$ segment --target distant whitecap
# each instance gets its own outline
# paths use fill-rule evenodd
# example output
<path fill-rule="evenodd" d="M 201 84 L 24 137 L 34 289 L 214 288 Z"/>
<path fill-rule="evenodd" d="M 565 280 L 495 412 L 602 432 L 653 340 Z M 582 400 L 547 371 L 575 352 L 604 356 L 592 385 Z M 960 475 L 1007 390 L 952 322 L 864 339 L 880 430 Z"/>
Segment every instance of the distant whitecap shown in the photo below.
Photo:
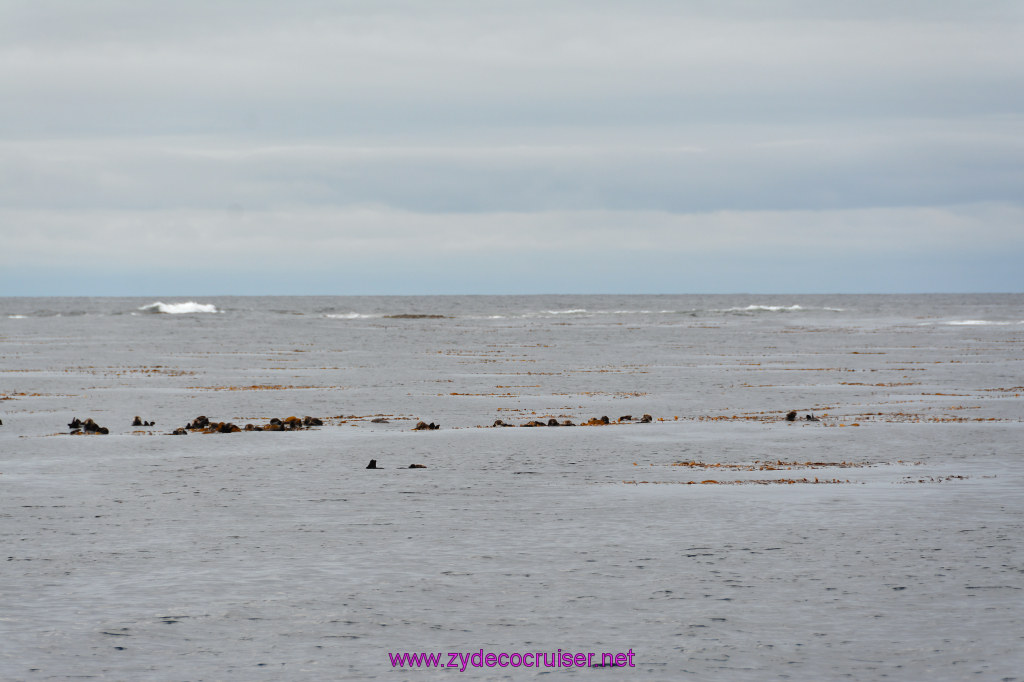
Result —
<path fill-rule="evenodd" d="M 978 320 L 962 320 L 958 321 L 951 321 L 944 323 L 953 326 L 1004 326 L 1013 324 L 1012 322 L 1000 321 Z"/>
<path fill-rule="evenodd" d="M 757 311 L 774 312 L 789 311 L 804 310 L 803 306 L 797 304 L 789 306 L 749 305 L 745 307 L 734 307 L 720 310 L 719 312 L 759 312 Z"/>
<path fill-rule="evenodd" d="M 165 303 L 158 301 L 151 304 L 139 308 L 140 311 L 148 313 L 167 314 L 215 313 L 221 312 L 212 304 L 205 304 L 192 301 L 176 303 Z"/>
<path fill-rule="evenodd" d="M 348 313 L 340 313 L 336 314 L 332 313 L 324 314 L 323 317 L 333 319 L 367 319 L 383 317 L 383 314 L 364 314 L 353 312 Z"/>

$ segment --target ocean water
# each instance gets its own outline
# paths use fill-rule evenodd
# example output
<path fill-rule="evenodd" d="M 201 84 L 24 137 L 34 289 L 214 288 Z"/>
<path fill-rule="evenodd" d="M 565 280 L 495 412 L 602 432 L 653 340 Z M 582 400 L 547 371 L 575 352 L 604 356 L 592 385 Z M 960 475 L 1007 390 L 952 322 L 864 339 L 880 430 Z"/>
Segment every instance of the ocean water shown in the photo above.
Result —
<path fill-rule="evenodd" d="M 832 296 L 719 296 L 0 298 L 0 671 L 3 680 L 522 679 L 550 675 L 565 679 L 764 680 L 1024 680 L 1024 295 Z M 393 667 L 391 654 L 481 652 L 633 652 L 634 667 L 455 667 L 424 671 Z M 170 435 L 200 415 L 245 427 L 291 416 L 321 418 L 323 425 L 302 430 Z M 67 425 L 74 418 L 94 420 L 110 434 L 72 435 Z M 528 421 L 576 423 L 573 427 L 523 428 Z M 437 430 L 413 431 L 419 420 L 440 425 Z"/>

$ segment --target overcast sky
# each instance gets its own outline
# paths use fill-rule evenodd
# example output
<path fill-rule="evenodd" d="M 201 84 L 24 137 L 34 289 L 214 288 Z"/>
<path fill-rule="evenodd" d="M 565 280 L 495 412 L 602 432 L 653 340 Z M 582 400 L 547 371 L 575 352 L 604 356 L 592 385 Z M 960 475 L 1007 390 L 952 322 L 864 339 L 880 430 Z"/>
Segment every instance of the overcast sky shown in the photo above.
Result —
<path fill-rule="evenodd" d="M 1024 291 L 1024 3 L 1016 0 L 376 0 L 0 0 L 0 295 L 402 294 L 427 293 L 726 293 Z"/>

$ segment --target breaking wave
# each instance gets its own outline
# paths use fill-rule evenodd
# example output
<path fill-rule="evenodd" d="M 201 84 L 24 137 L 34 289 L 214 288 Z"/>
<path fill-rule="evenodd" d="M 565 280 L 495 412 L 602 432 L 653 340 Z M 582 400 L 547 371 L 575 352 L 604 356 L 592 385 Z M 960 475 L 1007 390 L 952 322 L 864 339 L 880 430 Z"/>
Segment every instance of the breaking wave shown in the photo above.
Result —
<path fill-rule="evenodd" d="M 438 320 L 449 319 L 488 320 L 517 319 L 559 319 L 570 320 L 592 318 L 633 316 L 683 316 L 698 317 L 747 316 L 763 314 L 775 314 L 800 313 L 811 314 L 824 312 L 833 313 L 847 312 L 845 308 L 823 306 L 750 304 L 741 306 L 722 308 L 701 307 L 682 310 L 678 309 L 637 308 L 633 309 L 613 307 L 601 308 L 566 307 L 562 308 L 550 307 L 528 310 L 504 310 L 498 309 L 469 311 L 440 308 L 421 312 L 402 312 L 398 310 L 381 310 L 369 313 L 351 311 L 347 312 L 337 312 L 329 309 L 317 311 L 320 317 L 339 320 L 405 319 L 411 320 L 428 319 Z"/>
<path fill-rule="evenodd" d="M 736 307 L 721 309 L 715 312 L 777 312 L 803 310 L 803 306 L 795 305 L 788 306 L 749 305 L 745 307 Z"/>
<path fill-rule="evenodd" d="M 353 312 L 348 313 L 327 313 L 323 314 L 323 317 L 333 319 L 367 319 L 384 317 L 384 314 L 365 314 Z"/>
<path fill-rule="evenodd" d="M 139 308 L 141 312 L 156 314 L 180 314 L 203 313 L 217 313 L 221 312 L 212 304 L 205 304 L 192 301 L 176 303 L 166 303 L 158 301 L 153 303 Z"/>
<path fill-rule="evenodd" d="M 742 307 L 734 307 L 722 309 L 713 309 L 708 312 L 727 313 L 747 313 L 770 312 L 788 312 L 808 310 L 822 310 L 832 312 L 843 312 L 847 309 L 824 306 L 819 308 L 815 307 L 808 308 L 797 304 L 787 306 L 783 305 L 761 305 L 754 304 Z"/>

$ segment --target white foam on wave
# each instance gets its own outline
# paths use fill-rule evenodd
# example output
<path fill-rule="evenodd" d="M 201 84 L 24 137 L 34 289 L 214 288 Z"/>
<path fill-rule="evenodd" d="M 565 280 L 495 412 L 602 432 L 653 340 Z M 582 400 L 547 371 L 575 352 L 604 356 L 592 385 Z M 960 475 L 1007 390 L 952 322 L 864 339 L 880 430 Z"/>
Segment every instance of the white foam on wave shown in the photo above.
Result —
<path fill-rule="evenodd" d="M 215 313 L 221 312 L 212 304 L 204 304 L 193 301 L 174 303 L 165 303 L 158 301 L 153 303 L 139 308 L 140 311 L 148 313 L 169 314 Z"/>
<path fill-rule="evenodd" d="M 529 319 L 541 317 L 569 315 L 585 315 L 596 314 L 584 309 L 551 310 L 549 309 L 521 313 L 514 316 L 523 319 Z"/>
<path fill-rule="evenodd" d="M 324 314 L 323 317 L 333 319 L 367 319 L 383 317 L 383 314 L 361 314 L 363 313 L 349 312 L 351 313 L 328 314 Z"/>
<path fill-rule="evenodd" d="M 7 315 L 8 319 L 27 319 L 26 315 L 15 314 L 13 315 Z"/>
<path fill-rule="evenodd" d="M 944 324 L 954 326 L 1005 326 L 1015 324 L 1007 321 L 971 320 L 960 320 L 958 321 L 949 321 Z"/>
<path fill-rule="evenodd" d="M 795 304 L 790 306 L 749 305 L 745 307 L 735 307 L 717 310 L 717 312 L 756 312 L 760 311 L 775 312 L 803 310 L 803 306 Z"/>

